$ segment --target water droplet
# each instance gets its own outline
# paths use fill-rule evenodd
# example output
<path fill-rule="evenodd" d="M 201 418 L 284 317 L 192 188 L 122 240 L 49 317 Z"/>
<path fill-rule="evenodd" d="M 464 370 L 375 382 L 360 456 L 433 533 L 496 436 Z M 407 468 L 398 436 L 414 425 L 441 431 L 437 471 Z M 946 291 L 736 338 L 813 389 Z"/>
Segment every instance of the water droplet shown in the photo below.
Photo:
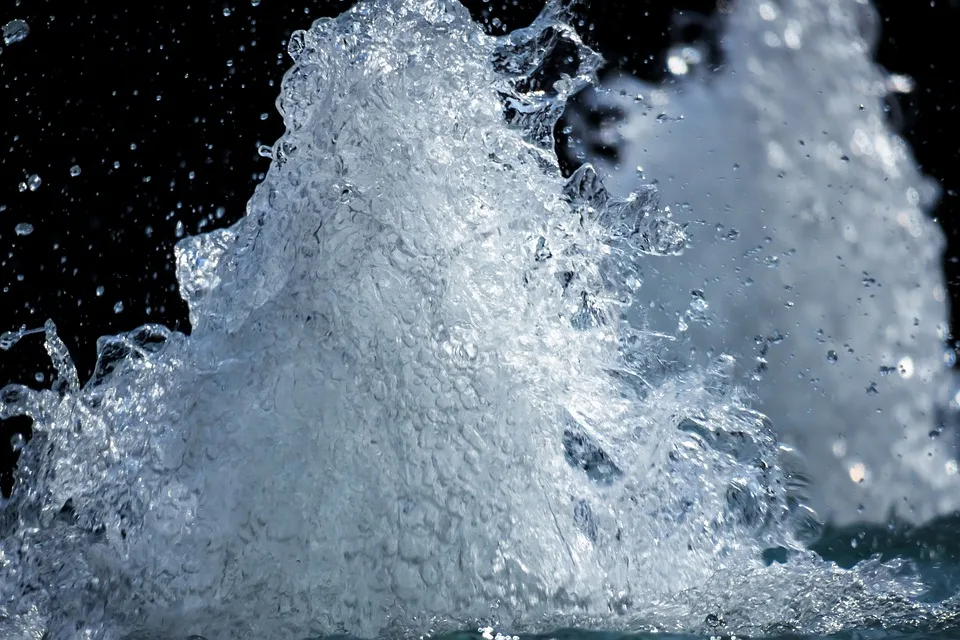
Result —
<path fill-rule="evenodd" d="M 828 361 L 832 363 L 836 363 L 838 360 L 838 355 L 836 351 L 834 350 L 829 350 L 826 357 Z"/>
<path fill-rule="evenodd" d="M 122 301 L 117 301 L 113 307 L 114 314 L 118 314 L 123 312 L 124 310 L 124 305 Z"/>
<path fill-rule="evenodd" d="M 908 356 L 901 358 L 898 364 L 898 371 L 901 377 L 905 379 L 909 379 L 914 375 L 915 369 L 913 360 Z"/>
<path fill-rule="evenodd" d="M 258 154 L 262 157 L 269 158 L 273 158 L 273 153 L 271 147 L 264 145 L 260 145 L 258 148 Z"/>
<path fill-rule="evenodd" d="M 34 376 L 34 378 L 38 383 L 42 383 L 44 381 L 45 377 L 43 372 L 36 372 Z"/>
<path fill-rule="evenodd" d="M 74 165 L 69 168 L 69 173 L 71 177 L 76 177 L 80 175 L 81 173 L 81 169 L 79 165 Z"/>
<path fill-rule="evenodd" d="M 96 289 L 95 293 L 97 297 L 101 297 L 104 293 L 105 291 L 105 287 L 103 286 L 98 286 Z"/>
<path fill-rule="evenodd" d="M 866 389 L 866 393 L 869 395 L 876 395 L 879 393 L 876 382 L 872 381 Z"/>
<path fill-rule="evenodd" d="M 260 5 L 260 0 L 251 0 L 251 5 L 254 7 L 256 7 Z"/>
<path fill-rule="evenodd" d="M 20 19 L 14 19 L 7 23 L 2 30 L 4 45 L 8 46 L 21 41 L 26 38 L 29 33 L 29 27 L 26 22 Z"/>
<path fill-rule="evenodd" d="M 13 452 L 21 452 L 26 445 L 26 439 L 23 434 L 19 433 L 14 433 L 10 438 L 10 445 Z"/>
<path fill-rule="evenodd" d="M 956 353 L 954 349 L 949 347 L 944 349 L 943 356 L 942 355 L 944 365 L 948 368 L 952 368 L 956 363 L 957 357 Z"/>
<path fill-rule="evenodd" d="M 857 483 L 862 483 L 867 479 L 868 473 L 866 465 L 861 462 L 856 462 L 849 467 L 849 476 L 852 482 Z"/>
<path fill-rule="evenodd" d="M 42 185 L 42 181 L 39 175 L 35 174 L 32 174 L 27 177 L 26 184 L 30 191 L 35 191 Z"/>
<path fill-rule="evenodd" d="M 232 12 L 230 8 L 228 7 L 224 7 L 223 10 L 223 14 L 225 17 L 229 17 L 230 16 Z"/>
<path fill-rule="evenodd" d="M 26 182 L 22 181 L 18 184 L 18 190 L 21 194 L 27 190 L 27 186 Z"/>
<path fill-rule="evenodd" d="M 16 235 L 21 236 L 27 236 L 33 233 L 34 229 L 33 225 L 29 223 L 20 223 L 16 225 L 15 230 Z"/>

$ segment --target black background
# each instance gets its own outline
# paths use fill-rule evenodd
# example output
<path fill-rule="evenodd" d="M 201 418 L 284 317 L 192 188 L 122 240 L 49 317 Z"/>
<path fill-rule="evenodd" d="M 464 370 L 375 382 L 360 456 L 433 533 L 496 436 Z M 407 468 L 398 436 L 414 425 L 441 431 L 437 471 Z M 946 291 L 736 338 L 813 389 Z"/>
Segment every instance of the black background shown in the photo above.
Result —
<path fill-rule="evenodd" d="M 189 329 L 174 277 L 172 252 L 179 233 L 190 234 L 234 223 L 269 163 L 256 152 L 259 144 L 272 144 L 283 131 L 274 103 L 282 75 L 292 63 L 285 53 L 286 38 L 321 16 L 335 15 L 353 3 L 346 0 L 263 0 L 255 7 L 251 0 L 133 3 L 126 0 L 8 0 L 0 6 L 0 25 L 18 17 L 30 24 L 30 36 L 0 53 L 0 332 L 54 319 L 85 380 L 95 361 L 95 338 L 154 322 L 185 331 Z M 887 69 L 914 77 L 918 88 L 891 111 L 924 169 L 942 184 L 942 199 L 935 213 L 950 238 L 946 267 L 953 300 L 960 300 L 960 225 L 956 218 L 960 140 L 956 129 L 959 66 L 955 52 L 960 4 L 955 0 L 882 0 L 877 3 L 884 27 L 876 57 Z M 611 63 L 647 79 L 663 79 L 665 48 L 674 40 L 710 35 L 676 27 L 676 13 L 711 15 L 718 0 L 595 0 L 582 10 L 583 34 Z M 41 387 L 37 374 L 50 375 L 41 339 L 33 337 L 0 357 L 0 386 L 13 381 Z M 465 3 L 491 33 L 529 24 L 543 1 L 470 0 Z M 0 485 L 9 486 L 10 451 L 4 443 L 13 432 L 29 430 L 24 420 L 9 420 L 0 427 Z M 17 185 L 33 173 L 43 180 L 38 190 L 21 192 Z M 35 231 L 26 237 L 15 234 L 18 223 L 31 223 Z M 954 326 L 960 318 L 960 304 L 954 304 Z M 69 175 L 73 164 L 82 168 L 79 177 Z"/>

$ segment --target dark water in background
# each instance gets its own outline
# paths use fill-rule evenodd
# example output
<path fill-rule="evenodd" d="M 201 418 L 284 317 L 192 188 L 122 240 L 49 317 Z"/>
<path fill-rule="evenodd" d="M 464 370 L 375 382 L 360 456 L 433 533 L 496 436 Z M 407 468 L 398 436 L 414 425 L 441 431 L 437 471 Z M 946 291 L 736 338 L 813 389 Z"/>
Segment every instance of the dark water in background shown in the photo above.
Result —
<path fill-rule="evenodd" d="M 260 7 L 253 25 L 248 2 L 224 15 L 222 1 L 140 11 L 126 3 L 53 1 L 2 10 L 0 23 L 18 16 L 33 25 L 29 38 L 2 53 L 3 146 L 12 149 L 0 162 L 0 203 L 9 205 L 3 219 L 29 220 L 38 230 L 28 238 L 17 238 L 8 224 L 0 232 L 3 261 L 3 329 L 54 316 L 82 371 L 92 368 L 94 338 L 152 321 L 186 329 L 186 316 L 169 267 L 171 247 L 180 235 L 232 223 L 266 167 L 253 141 L 272 142 L 280 132 L 271 104 L 288 59 L 264 53 L 281 53 L 284 34 L 324 14 L 335 14 L 349 3 L 306 3 L 277 10 Z M 926 171 L 940 178 L 945 192 L 937 213 L 955 245 L 957 139 L 953 123 L 957 101 L 956 62 L 950 50 L 960 11 L 955 3 L 915 4 L 892 1 L 879 3 L 886 20 L 878 56 L 891 69 L 913 75 L 922 89 L 903 100 L 890 117 L 902 118 L 905 132 Z M 960 516 L 947 516 L 915 529 L 897 521 L 887 526 L 826 528 L 812 549 L 846 568 L 872 557 L 909 559 L 932 587 L 931 602 L 960 591 Z M 710 12 L 711 2 L 663 3 L 622 1 L 594 5 L 587 19 L 594 24 L 595 41 L 611 60 L 646 78 L 661 75 L 663 49 L 678 32 L 667 28 L 674 9 Z M 836 638 L 960 638 L 960 621 L 947 621 L 933 628 L 886 628 L 880 620 L 876 628 L 839 633 Z M 22 357 L 22 361 L 0 360 L 0 387 L 8 381 L 32 379 L 42 358 Z M 600 640 L 697 636 L 629 635 L 567 629 L 536 638 Z M 504 8 L 492 3 L 489 17 L 508 25 L 534 15 L 540 7 L 519 5 Z M 25 172 L 41 174 L 45 184 L 27 200 L 14 191 Z M 957 252 L 954 247 L 946 258 L 951 290 L 956 297 Z M 5 421 L 3 439 L 15 431 L 29 433 L 28 422 Z M 727 638 L 733 631 L 716 618 L 716 635 Z M 447 637 L 480 640 L 482 633 L 470 632 Z M 72 180 L 64 176 L 75 163 L 83 172 Z M 769 551 L 771 563 L 781 558 L 777 550 Z M 473 2 L 478 15 L 485 5 Z"/>

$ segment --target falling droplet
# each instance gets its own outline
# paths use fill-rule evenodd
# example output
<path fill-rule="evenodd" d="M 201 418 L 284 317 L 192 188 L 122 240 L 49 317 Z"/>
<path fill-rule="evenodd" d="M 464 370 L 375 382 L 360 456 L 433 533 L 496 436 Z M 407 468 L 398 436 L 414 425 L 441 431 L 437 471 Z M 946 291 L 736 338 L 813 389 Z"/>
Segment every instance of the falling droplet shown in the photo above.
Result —
<path fill-rule="evenodd" d="M 122 301 L 119 301 L 114 304 L 113 310 L 115 314 L 119 314 L 123 312 L 124 310 L 124 305 Z"/>
<path fill-rule="evenodd" d="M 13 452 L 17 453 L 23 450 L 26 445 L 26 439 L 23 434 L 19 433 L 14 433 L 10 438 L 10 445 Z"/>
<path fill-rule="evenodd" d="M 27 236 L 33 233 L 34 229 L 33 225 L 29 223 L 20 223 L 16 225 L 15 230 L 16 235 L 21 236 Z"/>
<path fill-rule="evenodd" d="M 81 173 L 81 169 L 78 165 L 74 165 L 69 168 L 69 173 L 71 177 L 76 177 L 80 175 Z"/>
<path fill-rule="evenodd" d="M 35 174 L 32 174 L 27 177 L 26 184 L 30 191 L 35 191 L 42 185 L 42 181 L 39 175 Z"/>
<path fill-rule="evenodd" d="M 98 286 L 95 292 L 97 297 L 101 297 L 104 294 L 105 290 L 104 286 Z"/>
<path fill-rule="evenodd" d="M 19 42 L 25 39 L 29 33 L 29 27 L 27 23 L 20 19 L 14 19 L 6 24 L 2 30 L 4 45 L 8 46 Z"/>

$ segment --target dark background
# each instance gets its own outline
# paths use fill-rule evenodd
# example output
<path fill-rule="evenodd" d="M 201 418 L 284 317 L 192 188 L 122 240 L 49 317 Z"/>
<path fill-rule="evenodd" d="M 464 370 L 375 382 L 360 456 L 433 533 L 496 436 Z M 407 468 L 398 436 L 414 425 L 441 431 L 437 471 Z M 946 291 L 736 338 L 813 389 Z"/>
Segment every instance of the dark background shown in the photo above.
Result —
<path fill-rule="evenodd" d="M 95 338 L 153 322 L 184 331 L 190 330 L 173 274 L 172 248 L 180 236 L 231 224 L 243 214 L 245 204 L 269 163 L 256 152 L 259 144 L 272 144 L 283 131 L 274 103 L 282 75 L 291 65 L 284 46 L 292 30 L 306 28 L 315 18 L 337 14 L 354 3 L 343 0 L 217 0 L 135 3 L 124 0 L 9 0 L 0 6 L 0 25 L 18 17 L 30 25 L 30 36 L 0 53 L 0 332 L 54 319 L 85 380 L 95 364 Z M 913 76 L 918 89 L 892 106 L 890 118 L 901 126 L 925 171 L 940 180 L 943 192 L 936 214 L 951 241 L 945 264 L 953 298 L 960 301 L 960 222 L 956 219 L 960 141 L 956 126 L 960 64 L 955 51 L 960 5 L 957 0 L 878 0 L 883 29 L 876 58 L 889 70 Z M 584 37 L 614 65 L 652 81 L 664 78 L 664 50 L 673 41 L 711 36 L 707 30 L 677 21 L 677 11 L 688 17 L 714 14 L 718 0 L 595 0 L 582 10 Z M 0 355 L 0 387 L 12 380 L 40 388 L 51 375 L 41 339 L 35 337 Z M 541 9 L 542 0 L 471 0 L 464 2 L 491 33 L 527 25 Z M 29 433 L 29 422 L 20 418 L 0 424 L 0 486 L 8 491 L 13 452 L 4 444 L 16 431 Z M 17 188 L 31 173 L 43 180 L 36 192 Z M 32 223 L 34 232 L 24 237 L 14 232 L 19 223 Z M 80 176 L 70 176 L 72 165 L 80 166 Z M 954 326 L 960 318 L 960 304 L 955 305 Z"/>

